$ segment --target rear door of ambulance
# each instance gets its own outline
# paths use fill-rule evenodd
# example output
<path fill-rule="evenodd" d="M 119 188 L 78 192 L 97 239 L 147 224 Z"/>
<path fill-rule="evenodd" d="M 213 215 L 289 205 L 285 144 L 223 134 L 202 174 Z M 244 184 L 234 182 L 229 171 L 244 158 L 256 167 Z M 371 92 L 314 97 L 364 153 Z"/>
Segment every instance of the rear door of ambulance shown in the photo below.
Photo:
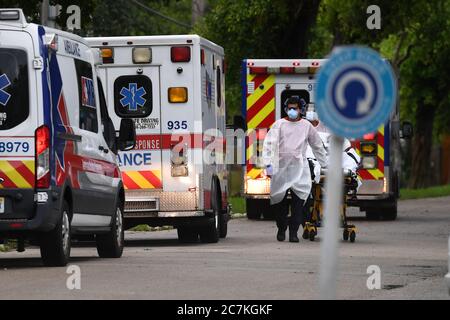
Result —
<path fill-rule="evenodd" d="M 37 81 L 37 73 L 33 68 L 33 60 L 38 55 L 34 52 L 31 34 L 24 31 L 6 30 L 0 30 L 0 40 L 1 44 L 0 51 L 0 220 L 23 219 L 32 218 L 34 210 L 35 158 L 34 136 L 38 123 L 38 101 L 42 101 L 42 96 L 38 94 Z"/>
<path fill-rule="evenodd" d="M 159 65 L 143 64 L 134 64 L 132 57 L 132 47 L 114 47 L 114 66 L 104 65 L 103 74 L 106 80 L 105 86 L 110 116 L 114 123 L 116 130 L 119 130 L 121 118 L 133 118 L 136 126 L 137 139 L 135 148 L 130 151 L 119 152 L 119 158 L 125 190 L 136 191 L 162 189 L 162 178 L 161 151 L 162 147 L 161 134 L 160 83 L 160 69 Z"/>

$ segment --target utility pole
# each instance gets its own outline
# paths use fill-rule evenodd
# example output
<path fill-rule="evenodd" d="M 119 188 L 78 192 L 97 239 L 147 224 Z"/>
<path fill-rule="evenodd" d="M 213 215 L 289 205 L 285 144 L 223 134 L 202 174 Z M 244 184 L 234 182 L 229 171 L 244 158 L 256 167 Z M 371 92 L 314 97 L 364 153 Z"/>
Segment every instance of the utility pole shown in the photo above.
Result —
<path fill-rule="evenodd" d="M 49 0 L 42 0 L 41 7 L 41 24 L 45 26 L 49 25 L 48 24 L 49 7 Z"/>
<path fill-rule="evenodd" d="M 207 9 L 208 5 L 207 0 L 192 0 L 192 25 L 196 25 L 195 24 L 201 17 L 203 17 Z"/>

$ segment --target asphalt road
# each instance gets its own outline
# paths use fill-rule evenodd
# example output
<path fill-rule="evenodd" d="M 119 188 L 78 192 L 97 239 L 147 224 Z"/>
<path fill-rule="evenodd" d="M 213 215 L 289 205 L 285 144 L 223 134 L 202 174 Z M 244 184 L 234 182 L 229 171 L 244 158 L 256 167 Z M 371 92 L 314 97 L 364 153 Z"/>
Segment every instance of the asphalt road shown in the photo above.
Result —
<path fill-rule="evenodd" d="M 319 299 L 318 291 L 320 244 L 320 237 L 314 242 L 303 240 L 297 244 L 286 242 L 280 243 L 275 240 L 276 228 L 273 221 L 249 221 L 245 218 L 230 220 L 228 237 L 217 244 L 178 244 L 176 236 L 176 230 L 138 233 L 126 232 L 127 245 L 122 259 L 99 259 L 93 247 L 73 247 L 71 264 L 79 266 L 81 271 L 81 290 L 68 290 L 66 286 L 68 275 L 65 268 L 45 268 L 40 262 L 38 249 L 32 248 L 23 253 L 0 253 L 0 299 L 209 299 Z M 450 197 L 433 199 L 402 201 L 399 205 L 399 219 L 394 222 L 367 222 L 361 213 L 354 211 L 351 215 L 359 230 L 355 243 L 339 242 L 339 252 L 338 299 L 450 299 L 443 279 L 447 271 L 448 238 L 450 234 Z M 367 268 L 371 265 L 378 265 L 381 271 L 381 289 L 369 290 L 366 285 L 368 277 Z"/>

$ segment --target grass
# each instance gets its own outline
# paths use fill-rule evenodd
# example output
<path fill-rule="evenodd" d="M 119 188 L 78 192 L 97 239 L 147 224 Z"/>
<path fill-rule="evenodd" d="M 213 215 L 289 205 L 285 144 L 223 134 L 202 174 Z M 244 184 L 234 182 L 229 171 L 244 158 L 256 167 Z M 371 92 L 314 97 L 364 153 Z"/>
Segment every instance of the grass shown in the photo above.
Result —
<path fill-rule="evenodd" d="M 430 198 L 437 197 L 450 196 L 450 185 L 445 185 L 443 186 L 436 186 L 427 188 L 419 189 L 401 189 L 400 192 L 400 199 L 402 200 L 411 199 Z"/>
<path fill-rule="evenodd" d="M 148 226 L 150 225 L 145 224 L 141 224 L 130 229 L 130 231 L 141 232 L 153 232 L 157 231 L 170 230 L 174 228 L 171 226 L 153 227 Z"/>
<path fill-rule="evenodd" d="M 246 207 L 245 198 L 241 197 L 230 197 L 229 200 L 230 204 L 231 202 L 232 210 L 232 216 L 235 217 L 240 217 L 240 215 L 244 215 L 245 216 L 246 211 Z"/>

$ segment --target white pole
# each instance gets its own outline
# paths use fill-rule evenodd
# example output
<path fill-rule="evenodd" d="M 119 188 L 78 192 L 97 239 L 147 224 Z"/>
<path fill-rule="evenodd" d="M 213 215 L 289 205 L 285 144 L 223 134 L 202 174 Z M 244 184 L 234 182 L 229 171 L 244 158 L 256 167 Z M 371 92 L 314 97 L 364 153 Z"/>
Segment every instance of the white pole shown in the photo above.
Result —
<path fill-rule="evenodd" d="M 340 213 L 343 195 L 343 181 L 342 158 L 343 138 L 333 135 L 331 139 L 329 165 L 325 183 L 324 225 L 324 238 L 321 247 L 320 282 L 320 299 L 336 299 L 337 293 L 337 277 L 338 243 L 339 229 Z"/>
<path fill-rule="evenodd" d="M 43 0 L 41 6 L 41 24 L 45 26 L 49 25 L 48 24 L 49 8 L 49 0 Z"/>

